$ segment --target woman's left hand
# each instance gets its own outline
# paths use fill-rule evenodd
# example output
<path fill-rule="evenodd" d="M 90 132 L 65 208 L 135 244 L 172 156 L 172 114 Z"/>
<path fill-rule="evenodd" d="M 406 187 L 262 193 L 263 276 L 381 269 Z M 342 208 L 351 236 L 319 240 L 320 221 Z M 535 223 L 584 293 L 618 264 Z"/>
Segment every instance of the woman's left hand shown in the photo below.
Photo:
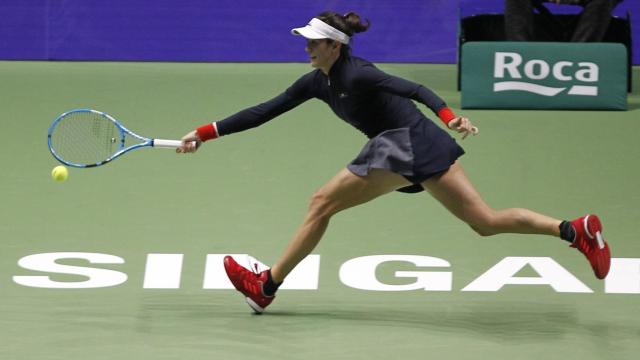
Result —
<path fill-rule="evenodd" d="M 463 140 L 470 134 L 476 135 L 479 133 L 479 129 L 471 123 L 469 119 L 464 117 L 456 117 L 448 123 L 448 127 L 453 130 L 459 133 L 464 133 L 462 138 Z"/>

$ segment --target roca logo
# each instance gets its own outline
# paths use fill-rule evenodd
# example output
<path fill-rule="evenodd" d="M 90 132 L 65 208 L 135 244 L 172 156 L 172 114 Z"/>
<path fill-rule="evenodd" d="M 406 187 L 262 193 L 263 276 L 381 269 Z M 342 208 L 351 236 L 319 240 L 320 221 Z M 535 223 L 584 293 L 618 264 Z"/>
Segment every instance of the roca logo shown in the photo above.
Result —
<path fill-rule="evenodd" d="M 598 90 L 597 84 L 599 77 L 599 66 L 592 62 L 581 62 L 561 61 L 551 64 L 541 59 L 532 59 L 525 62 L 520 54 L 513 52 L 495 52 L 494 59 L 494 79 L 504 79 L 508 76 L 512 80 L 494 82 L 493 92 L 516 91 L 523 91 L 549 97 L 558 95 L 568 88 L 567 95 L 584 96 L 598 96 Z M 539 84 L 550 77 L 565 82 L 581 82 L 572 86 L 554 87 Z"/>

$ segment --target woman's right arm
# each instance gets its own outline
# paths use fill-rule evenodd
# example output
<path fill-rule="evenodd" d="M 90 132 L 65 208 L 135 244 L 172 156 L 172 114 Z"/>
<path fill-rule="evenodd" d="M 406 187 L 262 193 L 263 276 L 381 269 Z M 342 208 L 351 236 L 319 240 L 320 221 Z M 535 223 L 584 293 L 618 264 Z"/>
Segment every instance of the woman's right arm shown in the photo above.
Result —
<path fill-rule="evenodd" d="M 259 126 L 280 115 L 294 108 L 312 97 L 312 72 L 299 79 L 283 93 L 268 101 L 252 107 L 243 110 L 220 121 L 206 124 L 187 134 L 182 138 L 183 146 L 175 151 L 179 153 L 195 152 L 201 143 L 205 141 L 214 139 L 218 137 L 250 129 Z"/>

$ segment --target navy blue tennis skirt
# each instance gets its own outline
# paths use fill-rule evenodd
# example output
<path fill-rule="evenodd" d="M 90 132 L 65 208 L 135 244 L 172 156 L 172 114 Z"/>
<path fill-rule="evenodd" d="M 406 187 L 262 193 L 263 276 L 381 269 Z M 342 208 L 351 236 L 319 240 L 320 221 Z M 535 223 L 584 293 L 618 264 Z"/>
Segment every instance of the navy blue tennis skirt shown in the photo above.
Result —
<path fill-rule="evenodd" d="M 414 184 L 397 190 L 401 192 L 414 193 L 423 191 L 422 182 L 447 170 L 465 152 L 450 135 L 431 121 L 425 118 L 409 127 L 387 130 L 372 138 L 367 142 L 357 157 L 348 164 L 347 168 L 357 176 L 366 176 L 370 169 L 384 169 L 403 176 Z"/>

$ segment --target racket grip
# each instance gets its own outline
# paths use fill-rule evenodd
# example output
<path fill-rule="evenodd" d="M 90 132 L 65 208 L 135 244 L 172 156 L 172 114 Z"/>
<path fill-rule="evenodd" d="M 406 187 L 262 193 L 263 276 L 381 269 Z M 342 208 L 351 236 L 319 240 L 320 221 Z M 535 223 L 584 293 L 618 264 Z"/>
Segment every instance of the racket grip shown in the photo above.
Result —
<path fill-rule="evenodd" d="M 166 148 L 177 148 L 181 146 L 183 143 L 179 140 L 173 140 L 157 139 L 153 139 L 153 147 Z"/>
<path fill-rule="evenodd" d="M 153 147 L 164 148 L 178 148 L 182 146 L 182 141 L 178 140 L 155 139 L 153 139 L 153 140 Z"/>

